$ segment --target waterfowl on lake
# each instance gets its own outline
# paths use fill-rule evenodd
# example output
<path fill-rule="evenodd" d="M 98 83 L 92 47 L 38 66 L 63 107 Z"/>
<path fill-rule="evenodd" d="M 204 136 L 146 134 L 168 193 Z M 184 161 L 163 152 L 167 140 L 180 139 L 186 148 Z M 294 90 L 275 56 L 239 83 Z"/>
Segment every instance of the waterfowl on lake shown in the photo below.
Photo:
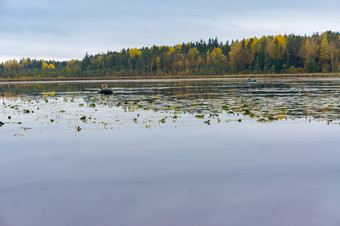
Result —
<path fill-rule="evenodd" d="M 256 79 L 254 79 L 248 78 L 247 82 L 256 82 Z"/>
<path fill-rule="evenodd" d="M 108 87 L 106 83 L 102 83 L 101 86 L 102 89 L 107 88 L 108 88 Z"/>

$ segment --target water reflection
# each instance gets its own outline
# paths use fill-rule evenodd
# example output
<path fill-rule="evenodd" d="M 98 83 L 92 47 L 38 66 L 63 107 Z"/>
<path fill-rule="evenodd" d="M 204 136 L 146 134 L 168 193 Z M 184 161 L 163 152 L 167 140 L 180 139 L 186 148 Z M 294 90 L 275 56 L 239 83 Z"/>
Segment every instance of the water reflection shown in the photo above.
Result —
<path fill-rule="evenodd" d="M 222 122 L 246 120 L 255 120 L 259 122 L 264 122 L 291 119 L 323 120 L 333 124 L 338 123 L 340 114 L 340 79 L 331 80 L 325 79 L 310 79 L 270 80 L 260 79 L 255 83 L 248 83 L 242 80 L 229 80 L 162 82 L 112 82 L 108 84 L 115 93 L 111 96 L 105 96 L 97 94 L 101 83 L 32 84 L 23 84 L 1 85 L 0 90 L 2 97 L 2 110 L 6 118 L 14 116 L 15 120 L 3 120 L 7 123 L 23 123 L 27 117 L 24 113 L 28 112 L 36 115 L 35 120 L 39 123 L 45 123 L 44 117 L 54 116 L 46 122 L 62 121 L 64 119 L 76 121 L 82 116 L 86 116 L 92 124 L 100 123 L 108 125 L 117 122 L 121 125 L 124 121 L 143 122 L 144 126 L 148 128 L 153 124 L 168 122 L 179 122 L 178 126 L 194 119 L 201 118 L 217 122 Z M 136 119 L 141 115 L 145 117 L 141 120 Z M 59 113 L 66 113 L 67 117 Z M 158 112 L 163 115 L 153 114 Z M 121 122 L 120 118 L 125 118 Z"/>
<path fill-rule="evenodd" d="M 340 220 L 338 212 L 340 208 L 339 189 L 340 156 L 339 151 L 339 80 L 285 80 L 275 81 L 259 80 L 251 84 L 238 80 L 218 81 L 161 83 L 109 83 L 116 94 L 111 96 L 98 95 L 100 83 L 9 85 L 1 86 L 0 120 L 5 123 L 0 129 L 0 226 L 26 226 L 47 225 L 51 226 L 134 225 L 213 225 L 258 226 L 337 225 Z"/>

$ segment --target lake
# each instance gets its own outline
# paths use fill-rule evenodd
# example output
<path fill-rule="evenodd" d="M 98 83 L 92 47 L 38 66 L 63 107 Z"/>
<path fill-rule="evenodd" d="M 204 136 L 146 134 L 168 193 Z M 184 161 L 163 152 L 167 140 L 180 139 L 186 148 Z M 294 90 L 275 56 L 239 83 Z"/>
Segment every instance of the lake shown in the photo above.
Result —
<path fill-rule="evenodd" d="M 51 226 L 98 225 L 212 225 L 263 226 L 340 225 L 340 102 L 340 79 L 334 78 L 262 78 L 250 83 L 243 79 L 221 79 L 145 81 L 105 81 L 115 94 L 107 96 L 98 94 L 101 81 L 83 81 L 64 83 L 0 83 L 1 108 L 0 151 L 0 226 L 26 226 L 47 225 Z"/>

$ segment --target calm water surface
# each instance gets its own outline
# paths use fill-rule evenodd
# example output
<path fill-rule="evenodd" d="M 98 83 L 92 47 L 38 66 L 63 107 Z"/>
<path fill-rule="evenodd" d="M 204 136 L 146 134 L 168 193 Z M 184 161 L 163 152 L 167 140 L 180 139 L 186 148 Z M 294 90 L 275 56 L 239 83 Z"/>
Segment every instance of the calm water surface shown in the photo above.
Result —
<path fill-rule="evenodd" d="M 340 124 L 340 79 L 292 79 L 264 80 L 249 84 L 241 80 L 122 83 L 118 82 L 107 83 L 113 88 L 115 94 L 111 96 L 102 96 L 97 93 L 100 83 L 50 84 L 0 84 L 1 105 L 0 110 L 0 121 L 5 123 L 0 129 L 0 226 L 61 225 L 211 225 L 288 225 L 340 225 Z"/>

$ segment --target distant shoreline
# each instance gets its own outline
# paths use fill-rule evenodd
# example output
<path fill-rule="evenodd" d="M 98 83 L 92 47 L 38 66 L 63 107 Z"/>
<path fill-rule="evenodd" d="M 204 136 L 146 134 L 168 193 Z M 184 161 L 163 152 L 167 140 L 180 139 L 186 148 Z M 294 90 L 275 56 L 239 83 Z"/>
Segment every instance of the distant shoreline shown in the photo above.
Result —
<path fill-rule="evenodd" d="M 198 75 L 176 76 L 172 76 L 168 75 L 164 76 L 126 76 L 104 77 L 69 77 L 65 78 L 61 77 L 55 78 L 31 78 L 21 79 L 23 78 L 15 79 L 11 78 L 11 79 L 0 78 L 0 84 L 25 83 L 61 83 L 84 82 L 105 82 L 116 81 L 120 82 L 131 81 L 156 81 L 169 80 L 173 81 L 198 80 L 221 79 L 226 79 L 259 78 L 314 78 L 340 78 L 340 73 L 303 73 L 301 74 L 244 74 L 236 75 L 232 74 L 226 75 Z"/>

